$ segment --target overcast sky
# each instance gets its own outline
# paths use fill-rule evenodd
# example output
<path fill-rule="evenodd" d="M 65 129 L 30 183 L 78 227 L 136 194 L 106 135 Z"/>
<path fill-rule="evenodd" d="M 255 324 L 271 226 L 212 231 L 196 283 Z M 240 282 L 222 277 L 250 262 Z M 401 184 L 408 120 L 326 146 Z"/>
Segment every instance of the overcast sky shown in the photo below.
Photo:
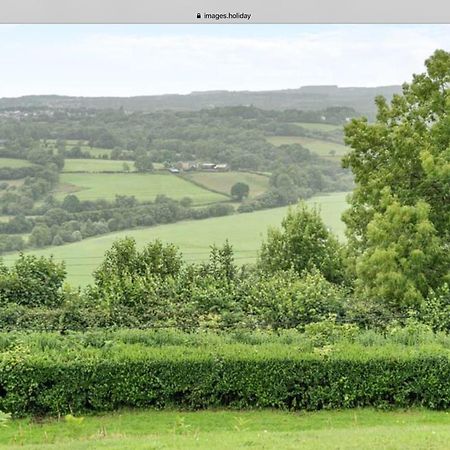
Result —
<path fill-rule="evenodd" d="M 230 90 L 263 90 L 295 88 L 305 85 L 334 84 L 341 86 L 374 86 L 398 84 L 411 79 L 412 73 L 423 72 L 423 61 L 437 48 L 450 49 L 450 25 L 220 25 L 0 25 L 0 97 L 12 97 L 31 94 L 50 94 L 92 96 L 121 96 L 146 95 L 223 89 Z"/>

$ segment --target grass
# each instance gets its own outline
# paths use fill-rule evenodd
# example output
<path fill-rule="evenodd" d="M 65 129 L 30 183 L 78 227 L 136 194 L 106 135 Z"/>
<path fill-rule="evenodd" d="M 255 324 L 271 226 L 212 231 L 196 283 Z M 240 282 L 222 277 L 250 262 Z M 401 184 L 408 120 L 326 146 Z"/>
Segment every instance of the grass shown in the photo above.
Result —
<path fill-rule="evenodd" d="M 64 167 L 63 172 L 124 172 L 123 166 L 125 162 L 130 167 L 130 171 L 134 171 L 134 161 L 102 160 L 104 159 L 66 159 Z"/>
<path fill-rule="evenodd" d="M 66 261 L 69 282 L 75 285 L 86 285 L 92 280 L 92 273 L 102 260 L 105 250 L 109 249 L 115 240 L 128 236 L 134 237 L 138 244 L 142 245 L 157 238 L 167 242 L 171 242 L 180 247 L 187 261 L 201 261 L 208 257 L 210 246 L 214 243 L 221 244 L 228 238 L 234 249 L 237 263 L 251 263 L 255 261 L 258 250 L 269 226 L 279 226 L 287 211 L 287 207 L 281 207 L 257 212 L 193 221 L 188 221 L 139 229 L 121 231 L 87 239 L 79 242 L 28 252 L 33 254 L 47 256 L 54 255 L 55 259 Z M 321 214 L 327 226 L 341 238 L 343 238 L 344 226 L 340 219 L 341 214 L 346 207 L 345 197 L 347 193 L 335 193 L 314 197 L 307 202 L 311 205 L 316 203 L 321 209 Z M 4 257 L 6 263 L 13 261 L 19 255 L 11 254 Z"/>
<path fill-rule="evenodd" d="M 258 449 L 300 449 L 304 450 L 339 449 L 363 449 L 368 450 L 383 449 L 447 449 L 450 438 L 450 416 L 448 412 L 440 412 L 417 409 L 388 411 L 377 411 L 370 409 L 357 409 L 353 410 L 306 412 L 293 413 L 271 410 L 245 411 L 231 411 L 215 410 L 191 412 L 177 411 L 119 411 L 114 413 L 73 419 L 50 420 L 36 423 L 30 419 L 14 420 L 0 431 L 0 448 L 9 450 L 22 449 L 57 450 L 106 449 L 137 450 L 142 449 L 212 449 L 229 450 L 249 448 Z"/>
<path fill-rule="evenodd" d="M 32 165 L 29 161 L 20 159 L 8 158 L 0 158 L 0 168 L 6 168 L 4 167 L 13 168 L 27 167 Z"/>
<path fill-rule="evenodd" d="M 279 146 L 289 144 L 294 144 L 296 143 L 301 145 L 313 152 L 321 156 L 329 156 L 331 151 L 336 151 L 335 156 L 342 156 L 346 154 L 349 149 L 345 145 L 332 142 L 324 140 L 316 139 L 300 136 L 273 136 L 265 138 L 275 146 Z"/>
<path fill-rule="evenodd" d="M 227 200 L 227 197 L 208 191 L 197 186 L 176 176 L 168 174 L 130 174 L 120 173 L 114 174 L 100 173 L 63 173 L 60 177 L 60 184 L 58 189 L 55 194 L 57 199 L 62 199 L 69 193 L 76 193 L 80 200 L 89 200 L 100 199 L 113 200 L 117 194 L 122 195 L 133 195 L 139 200 L 152 200 L 159 194 L 163 194 L 175 199 L 180 199 L 187 196 L 192 198 L 194 204 L 205 204 Z"/>
<path fill-rule="evenodd" d="M 113 149 L 107 149 L 95 147 L 90 147 L 86 142 L 82 142 L 80 146 L 79 143 L 81 141 L 75 140 L 66 140 L 66 149 L 68 150 L 74 147 L 79 146 L 82 151 L 88 153 L 92 156 L 96 158 L 102 158 L 105 154 L 109 158 Z M 56 140 L 52 139 L 47 139 L 47 142 L 50 147 L 55 147 Z"/>
<path fill-rule="evenodd" d="M 244 172 L 239 172 L 223 172 L 219 173 L 209 172 L 200 172 L 187 174 L 186 177 L 204 186 L 209 189 L 223 193 L 230 196 L 231 187 L 238 182 L 243 182 L 249 185 L 250 191 L 250 197 L 254 197 L 266 191 L 269 186 L 269 179 L 267 176 Z"/>
<path fill-rule="evenodd" d="M 337 130 L 343 130 L 343 125 L 337 125 L 325 123 L 313 123 L 297 122 L 295 124 L 303 128 L 314 131 L 329 132 L 331 132 Z"/>

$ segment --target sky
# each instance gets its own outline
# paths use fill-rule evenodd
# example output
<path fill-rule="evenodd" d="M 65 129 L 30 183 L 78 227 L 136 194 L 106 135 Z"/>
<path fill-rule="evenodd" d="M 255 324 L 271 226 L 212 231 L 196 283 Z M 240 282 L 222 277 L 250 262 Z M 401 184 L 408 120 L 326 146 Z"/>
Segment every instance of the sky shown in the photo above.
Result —
<path fill-rule="evenodd" d="M 411 80 L 412 74 L 424 72 L 424 62 L 438 47 L 450 51 L 450 25 L 214 25 L 198 24 L 194 25 L 0 25 L 0 97 L 15 97 L 24 95 L 51 94 L 83 96 L 127 96 L 175 93 L 186 94 L 195 91 L 218 90 L 267 90 L 297 88 L 306 85 L 375 86 L 399 84 Z"/>

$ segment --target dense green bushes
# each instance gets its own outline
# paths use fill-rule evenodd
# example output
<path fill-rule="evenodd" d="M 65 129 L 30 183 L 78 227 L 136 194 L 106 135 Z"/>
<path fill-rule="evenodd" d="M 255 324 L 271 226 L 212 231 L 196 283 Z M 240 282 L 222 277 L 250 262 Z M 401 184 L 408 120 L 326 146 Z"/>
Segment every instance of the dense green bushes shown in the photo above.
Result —
<path fill-rule="evenodd" d="M 421 406 L 437 409 L 448 408 L 450 395 L 450 364 L 448 350 L 417 350 L 395 347 L 371 350 L 352 345 L 334 349 L 326 348 L 305 352 L 292 345 L 268 344 L 260 345 L 224 344 L 213 347 L 174 346 L 154 347 L 105 341 L 101 348 L 92 347 L 54 348 L 41 337 L 42 349 L 30 348 L 20 343 L 2 353 L 0 360 L 0 409 L 17 415 L 32 414 L 57 414 L 112 410 L 121 407 L 164 407 L 173 406 L 194 409 L 210 407 L 274 407 L 296 409 L 340 408 L 366 406 L 385 407 L 396 406 L 400 407 Z"/>
<path fill-rule="evenodd" d="M 66 275 L 64 263 L 55 263 L 51 258 L 47 259 L 43 257 L 38 258 L 31 255 L 26 256 L 22 254 L 14 264 L 12 268 L 8 268 L 0 262 L 0 306 L 11 304 L 33 307 L 54 307 L 58 306 L 62 303 L 63 299 L 61 288 Z"/>
<path fill-rule="evenodd" d="M 448 331 L 450 324 L 450 299 L 447 285 L 430 295 L 418 310 L 413 310 L 405 314 L 393 314 L 385 305 L 357 297 L 348 286 L 329 281 L 315 265 L 279 270 L 235 265 L 231 246 L 226 244 L 221 248 L 213 247 L 208 261 L 198 264 L 188 264 L 175 246 L 155 241 L 139 250 L 133 239 L 127 238 L 116 242 L 108 252 L 94 275 L 94 284 L 81 291 L 63 287 L 65 276 L 64 266 L 49 259 L 23 256 L 10 268 L 0 265 L 0 330 L 82 330 L 113 327 L 127 327 L 146 328 L 175 327 L 185 330 L 209 329 L 228 330 L 274 330 L 293 329 L 304 330 L 308 325 L 332 318 L 337 323 L 350 323 L 365 329 L 388 329 L 393 321 L 404 325 L 409 318 L 414 318 L 438 331 Z M 303 240 L 296 240 L 305 248 Z"/>

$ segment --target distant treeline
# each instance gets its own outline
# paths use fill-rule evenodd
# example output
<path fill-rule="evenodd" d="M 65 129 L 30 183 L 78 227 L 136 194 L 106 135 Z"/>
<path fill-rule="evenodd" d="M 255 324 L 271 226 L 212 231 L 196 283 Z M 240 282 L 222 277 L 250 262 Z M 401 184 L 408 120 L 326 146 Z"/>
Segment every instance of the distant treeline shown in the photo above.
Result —
<path fill-rule="evenodd" d="M 318 110 L 338 105 L 346 106 L 356 109 L 362 113 L 371 116 L 375 113 L 373 98 L 378 95 L 383 95 L 389 98 L 395 93 L 401 93 L 401 86 L 389 86 L 369 88 L 359 87 L 340 88 L 336 86 L 307 86 L 297 89 L 293 89 L 273 91 L 239 91 L 235 92 L 219 91 L 194 92 L 188 95 L 164 95 L 125 97 L 75 97 L 51 95 L 39 95 L 0 99 L 0 109 L 14 111 L 18 108 L 28 107 L 30 111 L 50 108 L 55 109 L 76 108 L 97 109 L 114 109 L 123 108 L 128 111 L 183 110 L 196 110 L 209 107 L 212 105 L 220 107 L 243 105 L 252 105 L 264 109 L 287 109 Z"/>

